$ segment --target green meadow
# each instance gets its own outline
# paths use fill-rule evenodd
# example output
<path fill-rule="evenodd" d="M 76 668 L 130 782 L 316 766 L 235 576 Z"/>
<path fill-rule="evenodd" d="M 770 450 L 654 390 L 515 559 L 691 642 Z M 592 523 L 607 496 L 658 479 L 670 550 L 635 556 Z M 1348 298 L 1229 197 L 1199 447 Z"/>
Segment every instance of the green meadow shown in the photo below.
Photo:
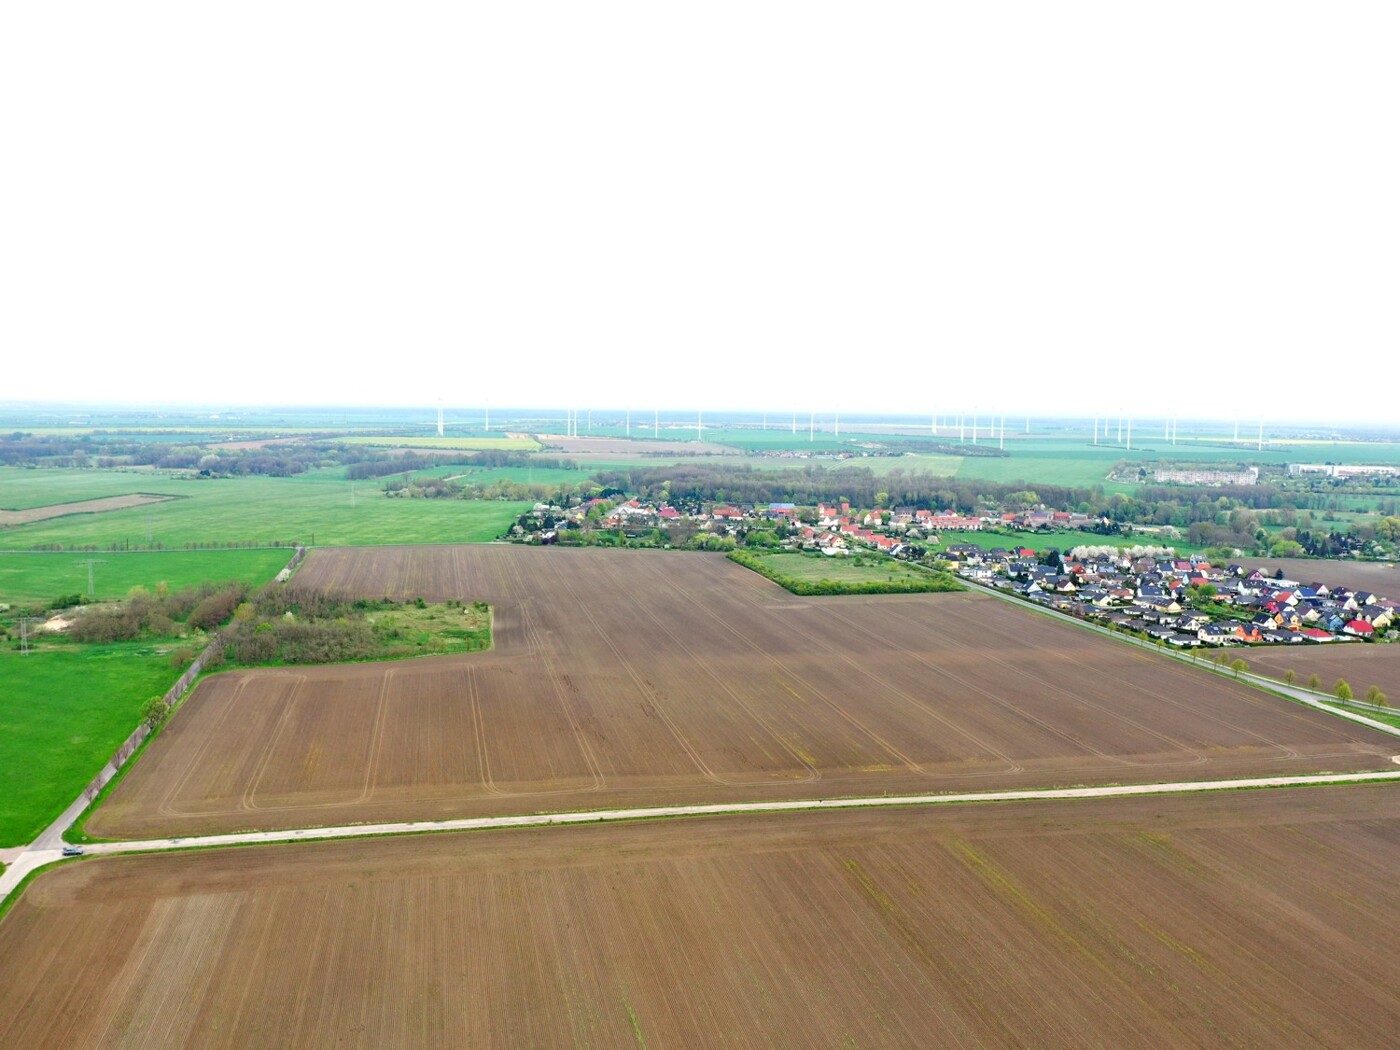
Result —
<path fill-rule="evenodd" d="M 171 666 L 167 647 L 144 642 L 86 646 L 64 642 L 40 643 L 27 654 L 20 653 L 17 641 L 0 648 L 0 810 L 0 848 L 29 842 L 71 802 L 139 723 L 142 706 L 150 697 L 163 694 L 179 675 Z"/>
<path fill-rule="evenodd" d="M 238 580 L 256 586 L 270 581 L 288 562 L 292 553 L 286 548 L 177 551 L 121 551 L 90 554 L 64 552 L 0 551 L 0 604 L 25 605 L 50 602 L 60 595 L 80 594 L 96 601 L 119 599 L 135 586 L 152 590 L 163 581 L 174 591 L 208 581 Z M 88 594 L 89 560 L 96 562 L 91 566 L 92 594 Z"/>
<path fill-rule="evenodd" d="M 374 481 L 348 482 L 339 468 L 285 478 L 268 477 L 210 478 L 80 470 L 29 470 L 0 467 L 0 506 L 35 506 L 133 491 L 167 494 L 181 498 L 131 509 L 70 516 L 0 529 L 0 549 L 21 550 L 57 544 L 67 548 L 93 546 L 99 549 L 161 546 L 180 548 L 188 544 L 273 546 L 300 543 L 320 545 L 356 545 L 398 543 L 478 542 L 495 538 L 531 505 L 524 502 L 409 499 L 387 498 Z"/>

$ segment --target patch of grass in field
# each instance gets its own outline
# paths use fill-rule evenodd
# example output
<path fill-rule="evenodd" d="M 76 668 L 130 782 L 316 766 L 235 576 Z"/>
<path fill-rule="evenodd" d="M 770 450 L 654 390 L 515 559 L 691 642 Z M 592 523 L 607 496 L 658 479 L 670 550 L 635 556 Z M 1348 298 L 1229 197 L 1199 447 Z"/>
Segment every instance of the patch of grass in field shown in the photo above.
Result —
<path fill-rule="evenodd" d="M 377 447 L 482 451 L 535 451 L 541 447 L 536 441 L 527 438 L 489 437 L 412 436 L 404 437 L 355 436 L 339 439 L 348 444 L 358 444 Z"/>
<path fill-rule="evenodd" d="M 961 591 L 963 587 L 951 576 L 875 554 L 834 557 L 794 553 L 760 554 L 740 550 L 729 553 L 730 559 L 772 580 L 795 594 L 806 595 Z"/>
<path fill-rule="evenodd" d="M 92 545 L 105 549 L 113 545 L 182 547 L 189 542 L 211 545 L 314 543 L 318 545 L 355 545 L 486 541 L 498 536 L 531 504 L 521 501 L 415 500 L 387 498 L 373 481 L 347 482 L 340 467 L 288 477 L 195 478 L 80 470 L 28 470 L 0 467 L 0 491 L 7 499 L 12 486 L 34 505 L 113 494 L 112 485 L 127 485 L 123 491 L 164 493 L 186 498 L 141 507 L 58 519 L 0 529 L 0 547 L 21 550 L 56 543 L 68 548 Z M 93 486 L 84 493 L 81 484 Z"/>
<path fill-rule="evenodd" d="M 382 653 L 375 659 L 397 659 L 415 656 L 485 651 L 491 648 L 491 611 L 482 604 L 453 605 L 429 603 L 420 606 L 415 603 L 404 603 L 391 609 L 370 611 L 365 614 L 383 645 Z"/>
<path fill-rule="evenodd" d="M 152 591 L 163 580 L 175 591 L 207 581 L 239 580 L 256 586 L 270 581 L 287 563 L 293 553 L 286 548 L 202 551 L 113 552 L 97 555 L 48 552 L 0 552 L 0 603 L 19 605 L 50 602 L 60 595 L 87 594 L 88 567 L 85 563 L 91 557 L 99 560 L 93 567 L 94 592 L 92 598 L 97 601 L 120 598 L 137 585 Z"/>
<path fill-rule="evenodd" d="M 0 649 L 0 811 L 0 847 L 27 843 L 70 804 L 140 722 L 142 705 L 152 696 L 163 694 L 180 674 L 171 667 L 168 646 L 146 642 L 81 645 L 65 642 L 41 642 L 24 655 L 10 642 Z"/>

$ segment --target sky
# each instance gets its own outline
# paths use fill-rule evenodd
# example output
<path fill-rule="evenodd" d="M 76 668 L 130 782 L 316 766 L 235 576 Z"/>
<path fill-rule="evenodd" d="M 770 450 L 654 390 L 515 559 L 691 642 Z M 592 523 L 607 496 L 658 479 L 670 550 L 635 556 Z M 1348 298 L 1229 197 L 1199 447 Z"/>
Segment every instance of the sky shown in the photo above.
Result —
<path fill-rule="evenodd" d="M 984 409 L 1230 416 L 1261 402 L 1286 418 L 1397 420 L 1400 289 L 1400 66 L 1393 59 L 1400 9 L 1395 3 L 760 3 L 134 3 L 8 4 L 0 22 L 0 399 L 159 403 L 548 404 L 911 412 Z"/>

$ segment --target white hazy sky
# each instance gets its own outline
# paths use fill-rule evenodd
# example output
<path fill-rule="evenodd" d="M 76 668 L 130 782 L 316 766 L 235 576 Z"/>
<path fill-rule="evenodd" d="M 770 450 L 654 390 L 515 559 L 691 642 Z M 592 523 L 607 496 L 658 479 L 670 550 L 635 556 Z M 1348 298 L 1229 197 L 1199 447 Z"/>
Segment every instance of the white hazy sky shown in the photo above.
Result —
<path fill-rule="evenodd" d="M 279 3 L 12 3 L 0 20 L 0 398 L 303 403 L 552 403 L 914 411 L 961 406 L 1234 414 L 1239 403 L 1279 402 L 1282 416 L 1399 419 L 1400 201 L 1396 3 L 708 3 Z"/>

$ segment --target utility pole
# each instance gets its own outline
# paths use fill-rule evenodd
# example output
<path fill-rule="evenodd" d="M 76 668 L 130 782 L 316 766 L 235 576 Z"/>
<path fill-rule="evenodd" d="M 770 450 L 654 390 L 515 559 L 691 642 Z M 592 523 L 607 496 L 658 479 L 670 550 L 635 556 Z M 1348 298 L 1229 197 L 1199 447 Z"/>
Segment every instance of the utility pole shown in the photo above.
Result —
<path fill-rule="evenodd" d="M 88 581 L 87 595 L 89 599 L 94 598 L 94 566 L 104 562 L 104 559 L 94 559 L 90 558 L 81 561 L 77 564 L 86 565 L 87 569 Z"/>
<path fill-rule="evenodd" d="M 29 635 L 28 628 L 30 624 L 43 623 L 42 617 L 20 617 L 18 620 L 21 630 L 21 649 L 22 655 L 27 655 L 29 651 Z"/>

